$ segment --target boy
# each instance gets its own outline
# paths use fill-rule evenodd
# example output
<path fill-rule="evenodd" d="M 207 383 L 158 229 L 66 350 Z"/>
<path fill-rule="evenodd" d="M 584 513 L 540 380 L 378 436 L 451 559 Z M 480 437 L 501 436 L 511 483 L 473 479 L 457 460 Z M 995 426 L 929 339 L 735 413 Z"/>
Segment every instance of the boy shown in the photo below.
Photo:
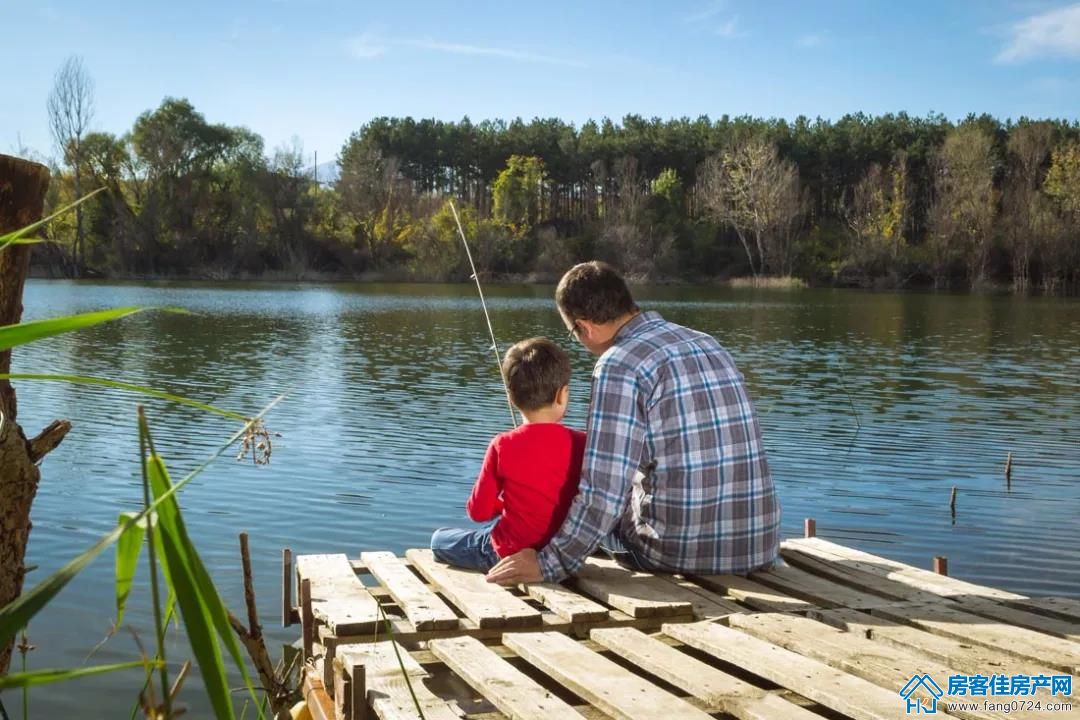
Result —
<path fill-rule="evenodd" d="M 480 472 L 466 505 L 467 514 L 473 521 L 484 522 L 499 517 L 493 524 L 477 530 L 440 528 L 433 533 L 430 545 L 436 559 L 458 567 L 487 571 L 502 558 L 526 548 L 542 549 L 559 529 L 577 492 L 586 434 L 559 424 L 567 410 L 570 364 L 568 356 L 557 344 L 545 338 L 533 338 L 514 344 L 503 357 L 502 368 L 511 400 L 524 417 L 524 423 L 516 429 L 497 435 L 490 443 Z"/>

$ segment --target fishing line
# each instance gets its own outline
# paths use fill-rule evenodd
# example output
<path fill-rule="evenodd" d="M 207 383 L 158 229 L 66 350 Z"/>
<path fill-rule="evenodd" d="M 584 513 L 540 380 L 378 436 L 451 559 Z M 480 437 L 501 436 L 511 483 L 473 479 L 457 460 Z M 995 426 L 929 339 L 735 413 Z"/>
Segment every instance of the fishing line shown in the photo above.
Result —
<path fill-rule="evenodd" d="M 496 362 L 503 385 L 511 417 L 513 427 L 517 428 L 517 421 L 506 378 L 503 372 L 501 359 L 490 316 L 487 308 L 479 278 L 470 250 L 467 240 L 454 203 L 451 199 L 448 202 L 464 246 L 472 273 L 471 278 L 475 280 L 476 286 L 488 328 L 491 341 L 491 348 L 494 353 Z"/>

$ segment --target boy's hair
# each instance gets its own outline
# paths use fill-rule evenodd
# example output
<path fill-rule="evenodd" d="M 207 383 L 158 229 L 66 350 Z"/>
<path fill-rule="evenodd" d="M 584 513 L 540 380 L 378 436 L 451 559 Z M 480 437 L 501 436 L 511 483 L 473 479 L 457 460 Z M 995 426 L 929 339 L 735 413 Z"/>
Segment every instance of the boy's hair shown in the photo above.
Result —
<path fill-rule="evenodd" d="M 501 365 L 512 403 L 521 411 L 533 411 L 549 405 L 555 401 L 558 391 L 569 383 L 571 372 L 569 357 L 555 342 L 543 337 L 537 337 L 518 342 L 507 350 Z"/>
<path fill-rule="evenodd" d="M 606 323 L 638 310 L 624 279 L 612 266 L 600 261 L 592 261 L 576 265 L 564 274 L 557 287 L 555 297 L 557 305 L 562 314 L 572 320 L 585 320 L 596 323 Z"/>

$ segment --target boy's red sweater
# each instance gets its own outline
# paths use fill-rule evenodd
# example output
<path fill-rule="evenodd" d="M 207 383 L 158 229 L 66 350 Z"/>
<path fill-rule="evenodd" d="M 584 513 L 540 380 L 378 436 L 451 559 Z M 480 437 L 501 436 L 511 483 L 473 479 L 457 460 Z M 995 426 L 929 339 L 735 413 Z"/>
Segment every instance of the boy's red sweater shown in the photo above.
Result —
<path fill-rule="evenodd" d="M 503 558 L 525 548 L 541 549 L 559 529 L 577 492 L 585 444 L 585 433 L 557 423 L 527 423 L 513 430 L 497 435 L 488 446 L 482 468 L 466 505 L 466 510 L 472 521 L 483 522 L 500 515 L 492 533 L 492 544 L 498 555 Z"/>

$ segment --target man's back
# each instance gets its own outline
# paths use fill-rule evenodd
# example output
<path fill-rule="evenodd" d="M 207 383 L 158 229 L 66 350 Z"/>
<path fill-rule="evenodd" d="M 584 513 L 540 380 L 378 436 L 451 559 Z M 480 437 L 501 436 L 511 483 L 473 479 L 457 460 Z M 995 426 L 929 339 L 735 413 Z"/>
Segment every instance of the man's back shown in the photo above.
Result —
<path fill-rule="evenodd" d="M 586 451 L 579 492 L 565 524 L 539 558 L 547 580 L 575 571 L 600 538 L 613 530 L 640 559 L 654 569 L 707 573 L 744 573 L 771 563 L 778 554 L 780 510 L 762 445 L 759 426 L 742 377 L 728 353 L 711 336 L 665 321 L 657 312 L 635 314 L 618 332 L 611 347 L 600 357 L 594 370 Z"/>
<path fill-rule="evenodd" d="M 632 498 L 620 521 L 620 535 L 646 559 L 661 567 L 696 572 L 746 572 L 774 561 L 778 551 L 780 512 L 756 417 L 742 377 L 730 355 L 711 336 L 663 320 L 657 313 L 643 313 L 628 323 L 614 345 L 598 363 L 598 372 L 604 373 L 609 363 L 630 371 L 642 405 L 638 410 L 646 426 L 640 467 L 648 469 L 634 476 Z M 601 394 L 593 400 L 602 404 L 610 401 Z"/>

